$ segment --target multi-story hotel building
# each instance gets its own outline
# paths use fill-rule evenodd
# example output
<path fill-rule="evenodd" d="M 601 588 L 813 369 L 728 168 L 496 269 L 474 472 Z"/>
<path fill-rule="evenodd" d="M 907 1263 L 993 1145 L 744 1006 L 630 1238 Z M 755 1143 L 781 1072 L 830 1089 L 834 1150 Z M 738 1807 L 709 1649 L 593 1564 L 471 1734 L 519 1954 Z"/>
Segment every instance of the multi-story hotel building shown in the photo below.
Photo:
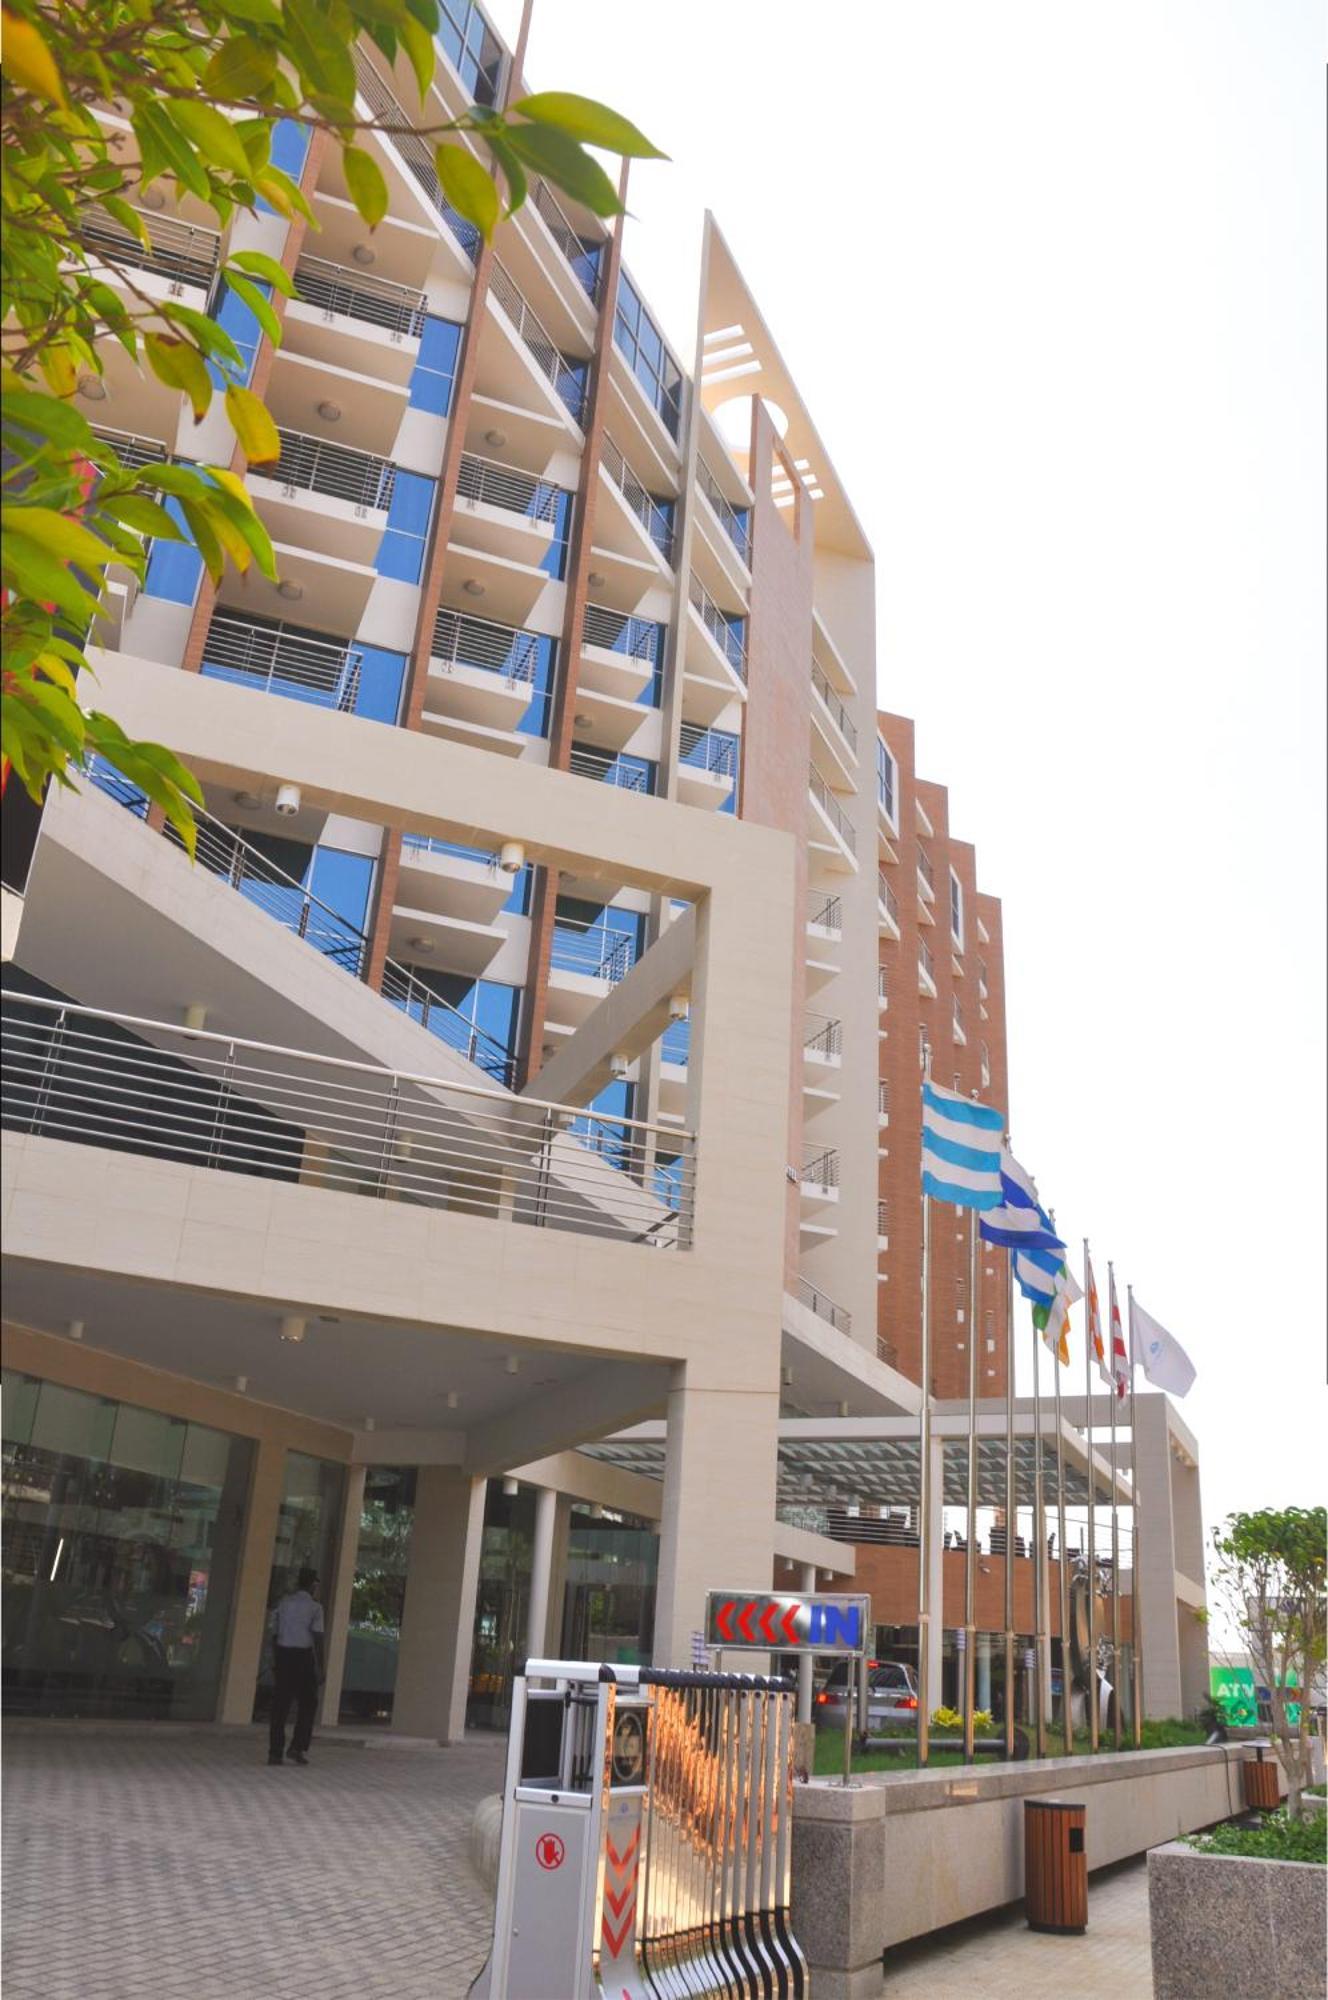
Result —
<path fill-rule="evenodd" d="M 440 1738 L 501 1714 L 513 1665 L 527 1650 L 688 1659 L 708 1589 L 850 1576 L 856 1558 L 829 1510 L 894 1498 L 918 1408 L 918 1069 L 925 1036 L 936 1077 L 1006 1103 L 1000 913 L 949 830 L 945 791 L 914 776 L 911 724 L 877 712 L 873 556 L 813 423 L 717 226 L 704 229 L 694 352 L 677 358 L 621 261 L 621 237 L 541 186 L 488 245 L 447 206 L 422 144 L 373 136 L 392 206 L 371 234 L 348 200 L 337 153 L 292 127 L 277 136 L 319 224 L 238 216 L 225 243 L 191 196 L 143 210 L 150 250 L 95 215 L 87 235 L 143 288 L 209 304 L 238 343 L 281 432 L 280 461 L 247 472 L 281 575 L 209 582 L 191 545 L 157 543 L 141 589 L 121 579 L 99 634 L 99 699 L 132 733 L 170 742 L 204 782 L 196 865 L 113 769 L 47 801 L 37 835 L 9 800 L 6 999 L 5 1701 L 17 1710 L 248 1719 L 261 1698 L 265 1609 L 302 1561 L 320 1568 L 331 1632 L 324 1721 L 370 1715 Z M 234 440 L 113 352 L 82 404 L 123 456 L 230 461 Z M 1005 1393 L 1004 1290 L 985 1269 L 977 1329 L 967 1324 L 962 1243 L 936 1245 L 933 1393 L 959 1396 L 976 1336 L 984 1395 Z M 445 0 L 435 111 L 504 100 L 517 67 L 474 5 Z M 217 275 L 225 248 L 276 255 L 295 281 L 275 349 Z M 363 110 L 403 125 L 413 86 L 370 50 L 356 57 Z"/>

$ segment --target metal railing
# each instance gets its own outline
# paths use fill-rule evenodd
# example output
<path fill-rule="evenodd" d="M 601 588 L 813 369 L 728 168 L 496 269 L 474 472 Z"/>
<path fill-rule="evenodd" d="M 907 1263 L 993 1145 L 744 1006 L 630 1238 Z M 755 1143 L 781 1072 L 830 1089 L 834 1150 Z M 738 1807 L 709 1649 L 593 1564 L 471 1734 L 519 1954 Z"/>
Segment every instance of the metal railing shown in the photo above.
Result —
<path fill-rule="evenodd" d="M 843 703 L 830 684 L 826 675 L 814 658 L 811 664 L 811 678 L 813 687 L 828 711 L 836 727 L 856 757 L 858 740 L 856 728 Z"/>
<path fill-rule="evenodd" d="M 499 855 L 494 851 L 444 839 L 440 837 L 409 832 L 402 835 L 401 844 L 403 853 L 437 854 L 472 861 L 487 866 L 497 879 Z"/>
<path fill-rule="evenodd" d="M 813 766 L 809 771 L 808 781 L 810 794 L 823 811 L 850 852 L 856 852 L 856 836 L 853 826 L 839 806 L 826 782 Z"/>
<path fill-rule="evenodd" d="M 504 265 L 495 257 L 491 268 L 490 293 L 516 330 L 520 339 L 573 418 L 579 422 L 584 408 L 585 385 L 566 360 Z"/>
<path fill-rule="evenodd" d="M 733 734 L 684 722 L 680 728 L 680 763 L 690 768 L 700 769 L 716 776 L 733 779 L 737 772 L 739 738 Z"/>
<path fill-rule="evenodd" d="M 355 270 L 348 269 L 325 259 L 306 255 L 300 257 L 293 272 L 297 299 L 322 310 L 326 315 L 347 317 L 386 328 L 392 332 L 417 338 L 422 331 L 427 313 L 427 297 L 421 290 Z"/>
<path fill-rule="evenodd" d="M 807 920 L 808 925 L 823 929 L 838 934 L 842 933 L 842 900 L 837 894 L 826 897 L 810 909 Z"/>
<path fill-rule="evenodd" d="M 578 281 L 592 301 L 598 304 L 602 295 L 604 275 L 604 257 L 608 247 L 607 240 L 589 246 L 576 230 L 547 183 L 536 178 L 531 184 L 530 205 L 539 214 Z"/>
<path fill-rule="evenodd" d="M 749 565 L 751 552 L 750 513 L 745 509 L 740 511 L 727 498 L 704 460 L 698 457 L 696 465 L 696 480 L 698 486 L 745 565 Z"/>
<path fill-rule="evenodd" d="M 888 976 L 886 967 L 878 964 L 878 1007 L 883 1008 L 888 1007 Z"/>
<path fill-rule="evenodd" d="M 690 1018 L 671 1022 L 659 1038 L 660 1061 L 686 1067 L 689 1061 L 690 1051 L 691 1027 Z"/>
<path fill-rule="evenodd" d="M 804 1026 L 804 1048 L 808 1053 L 836 1061 L 842 1056 L 843 1040 L 841 1021 L 815 1015 L 807 1015 Z"/>
<path fill-rule="evenodd" d="M 323 640 L 284 631 L 280 626 L 245 620 L 220 610 L 211 617 L 200 668 L 202 673 L 270 693 L 280 693 L 343 712 L 353 712 L 358 697 L 363 651 L 348 642 Z"/>
<path fill-rule="evenodd" d="M 878 1079 L 878 1119 L 888 1122 L 889 1114 L 890 1093 L 888 1081 Z"/>
<path fill-rule="evenodd" d="M 957 996 L 952 995 L 952 1026 L 954 1036 L 961 1041 L 966 1041 L 964 1029 L 961 1003 Z"/>
<path fill-rule="evenodd" d="M 931 859 L 923 845 L 919 841 L 916 848 L 916 859 L 917 871 L 929 890 L 934 890 L 934 871 Z"/>
<path fill-rule="evenodd" d="M 220 234 L 214 229 L 135 209 L 147 231 L 149 246 L 95 205 L 81 218 L 78 234 L 85 247 L 92 255 L 162 276 L 176 283 L 208 290 L 217 269 L 220 252 Z"/>
<path fill-rule="evenodd" d="M 649 794 L 649 778 L 647 772 L 606 753 L 595 753 L 573 748 L 569 755 L 569 770 L 574 774 L 634 792 Z"/>
<path fill-rule="evenodd" d="M 649 538 L 668 564 L 673 562 L 673 522 L 632 471 L 621 451 L 611 437 L 604 435 L 601 448 L 601 463 L 608 477 L 621 494 Z"/>
<path fill-rule="evenodd" d="M 443 195 L 429 144 L 409 131 L 397 130 L 384 135 L 397 150 L 405 165 L 437 211 L 471 263 L 477 262 L 482 241 L 481 232 L 475 225 L 460 216 Z M 412 121 L 396 98 L 379 76 L 364 51 L 357 47 L 353 53 L 358 88 L 377 118 L 398 127 L 409 127 Z"/>
<path fill-rule="evenodd" d="M 96 426 L 93 431 L 96 438 L 112 447 L 122 468 L 132 470 L 151 464 L 164 464 L 170 456 L 168 449 L 163 441 L 121 431 L 108 427 Z"/>
<path fill-rule="evenodd" d="M 322 902 L 229 827 L 202 808 L 194 807 L 197 864 L 357 979 L 362 979 L 369 964 L 370 942 L 366 934 Z M 407 968 L 386 959 L 380 990 L 383 998 L 404 1009 L 441 1040 L 503 1085 L 510 1084 L 514 1073 L 513 1059 L 505 1048 L 430 989 Z M 146 815 L 147 799 L 108 763 L 97 756 L 86 767 L 92 783 L 138 817 Z M 175 847 L 181 842 L 169 824 L 161 831 Z"/>
<path fill-rule="evenodd" d="M 511 684 L 529 685 L 534 679 L 540 635 L 444 608 L 437 611 L 430 658 L 442 664 L 477 668 L 503 676 Z"/>
<path fill-rule="evenodd" d="M 919 968 L 935 992 L 935 964 L 933 955 L 925 939 L 919 938 Z"/>
<path fill-rule="evenodd" d="M 394 489 L 397 467 L 389 460 L 306 434 L 279 428 L 280 456 L 274 465 L 261 467 L 261 475 L 291 490 L 308 490 L 343 500 L 359 508 L 384 512 L 389 507 Z"/>
<path fill-rule="evenodd" d="M 808 1153 L 803 1162 L 799 1178 L 804 1185 L 838 1189 L 839 1183 L 840 1157 L 837 1149 L 827 1148 Z"/>
<path fill-rule="evenodd" d="M 735 625 L 722 612 L 694 572 L 689 577 L 689 601 L 730 665 L 745 683 L 747 676 L 745 618 Z"/>
<path fill-rule="evenodd" d="M 634 941 L 628 934 L 599 927 L 578 928 L 563 921 L 555 924 L 551 949 L 551 966 L 618 984 L 632 966 L 635 959 Z"/>
<path fill-rule="evenodd" d="M 882 1198 L 877 1201 L 877 1236 L 887 1236 L 889 1232 L 889 1204 L 887 1199 Z"/>
<path fill-rule="evenodd" d="M 798 1275 L 798 1296 L 812 1311 L 839 1331 L 848 1334 L 852 1326 L 852 1316 L 849 1311 L 836 1303 L 804 1276 Z"/>
<path fill-rule="evenodd" d="M 900 913 L 897 895 L 888 877 L 883 869 L 878 868 L 878 901 L 897 930 L 900 923 Z"/>
<path fill-rule="evenodd" d="M 491 505 L 542 523 L 552 524 L 556 521 L 558 502 L 562 489 L 557 485 L 505 464 L 470 453 L 463 453 L 458 470 L 457 494 L 460 499 Z"/>
<path fill-rule="evenodd" d="M 306 1186 L 666 1247 L 689 1246 L 693 1215 L 695 1145 L 691 1134 L 418 1074 L 6 991 L 2 1000 L 6 1088 L 2 1122 L 9 1130 Z M 680 1170 L 668 1176 L 679 1205 L 668 1208 L 655 1196 L 650 1163 L 657 1143 L 680 1157 Z"/>
<path fill-rule="evenodd" d="M 583 615 L 582 643 L 633 657 L 647 662 L 654 666 L 658 664 L 661 629 L 656 622 L 595 604 L 587 604 Z"/>

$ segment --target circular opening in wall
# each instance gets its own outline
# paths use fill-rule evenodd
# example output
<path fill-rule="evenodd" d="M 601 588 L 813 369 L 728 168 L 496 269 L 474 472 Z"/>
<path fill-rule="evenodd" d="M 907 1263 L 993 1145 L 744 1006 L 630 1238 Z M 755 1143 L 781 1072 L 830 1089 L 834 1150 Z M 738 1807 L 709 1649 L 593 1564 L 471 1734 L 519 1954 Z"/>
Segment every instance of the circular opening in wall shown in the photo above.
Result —
<path fill-rule="evenodd" d="M 739 394 L 725 400 L 710 412 L 723 440 L 738 451 L 747 451 L 750 447 L 753 395 Z M 762 397 L 762 401 L 778 436 L 782 439 L 788 434 L 789 419 L 782 407 L 768 397 Z"/>

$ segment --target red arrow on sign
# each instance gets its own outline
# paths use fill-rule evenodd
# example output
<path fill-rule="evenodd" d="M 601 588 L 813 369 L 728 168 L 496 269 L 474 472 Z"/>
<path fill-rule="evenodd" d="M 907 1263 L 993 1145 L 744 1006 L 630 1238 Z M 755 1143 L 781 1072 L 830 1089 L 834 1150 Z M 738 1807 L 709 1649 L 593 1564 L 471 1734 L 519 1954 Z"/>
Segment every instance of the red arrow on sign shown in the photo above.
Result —
<path fill-rule="evenodd" d="M 767 1603 L 757 1620 L 762 1635 L 768 1642 L 773 1643 L 775 1638 L 775 1632 L 771 1629 L 772 1621 L 777 1617 L 777 1606 L 772 1603 Z"/>
<path fill-rule="evenodd" d="M 734 1608 L 734 1600 L 727 1600 L 716 1609 L 715 1616 L 715 1622 L 719 1637 L 732 1642 L 733 1634 L 731 1621 Z"/>
<path fill-rule="evenodd" d="M 737 1622 L 739 1631 L 744 1640 L 749 1644 L 754 1643 L 754 1634 L 752 1630 L 752 1622 L 756 1609 L 755 1602 L 748 1600 L 738 1614 Z"/>
<path fill-rule="evenodd" d="M 797 1643 L 798 1636 L 794 1628 L 795 1622 L 801 1607 L 795 1603 L 787 1608 L 780 1622 L 780 1629 L 787 1642 L 791 1644 Z"/>

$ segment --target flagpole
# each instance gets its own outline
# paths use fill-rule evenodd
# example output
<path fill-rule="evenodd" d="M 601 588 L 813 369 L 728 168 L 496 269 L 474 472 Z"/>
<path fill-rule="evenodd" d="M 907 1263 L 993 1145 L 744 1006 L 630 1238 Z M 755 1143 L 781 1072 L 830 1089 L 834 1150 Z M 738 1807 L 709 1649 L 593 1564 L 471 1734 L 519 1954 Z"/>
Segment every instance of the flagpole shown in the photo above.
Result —
<path fill-rule="evenodd" d="M 1092 1435 L 1093 1430 L 1092 1331 L 1094 1291 L 1088 1241 L 1086 1237 L 1083 1241 L 1083 1283 L 1086 1303 L 1085 1358 L 1086 1413 L 1085 1434 L 1088 1483 L 1088 1645 L 1089 1669 L 1088 1711 L 1090 1752 L 1094 1754 L 1099 1750 L 1099 1704 L 1096 1619 L 1097 1571 L 1095 1532 L 1095 1468 Z"/>
<path fill-rule="evenodd" d="M 919 1428 L 920 1455 L 919 1514 L 917 1768 L 926 1768 L 929 1760 L 929 1676 L 931 1641 L 931 1552 L 933 1497 L 932 1493 L 930 1380 L 931 1316 L 930 1287 L 930 1196 L 922 1193 L 920 1399 Z M 931 1046 L 924 1042 L 923 1085 L 930 1079 Z"/>
<path fill-rule="evenodd" d="M 975 1623 L 977 1501 L 978 1278 L 978 1210 L 970 1208 L 968 1360 L 967 1498 L 964 1627 L 965 1647 L 963 1686 L 963 1754 L 966 1765 L 974 1760 L 974 1717 L 976 1632 Z"/>
<path fill-rule="evenodd" d="M 1058 1566 L 1058 1612 L 1061 1641 L 1062 1671 L 1062 1736 L 1064 1752 L 1068 1757 L 1073 1751 L 1073 1723 L 1070 1698 L 1069 1593 L 1066 1540 L 1067 1536 L 1064 1449 L 1060 1374 L 1061 1364 L 1059 1350 L 1053 1353 L 1054 1375 L 1054 1418 L 1056 1431 Z"/>
<path fill-rule="evenodd" d="M 1135 1393 L 1136 1361 L 1132 1285 L 1127 1285 L 1129 1328 L 1129 1421 L 1131 1437 L 1132 1587 L 1131 1607 L 1132 1675 L 1132 1734 L 1135 1749 L 1142 1746 L 1143 1628 L 1141 1613 L 1141 1582 L 1139 1528 L 1139 1452 L 1136 1422 Z"/>
<path fill-rule="evenodd" d="M 1005 1699 L 1004 1730 L 1006 1760 L 1013 1760 L 1015 1753 L 1015 1575 L 1014 1570 L 1017 1491 L 1014 1448 L 1015 1414 L 1015 1378 L 1013 1335 L 1013 1253 L 1011 1249 L 1006 1256 L 1006 1320 L 1005 1343 L 1006 1388 L 1005 1572 L 1004 1577 L 1004 1677 Z"/>
<path fill-rule="evenodd" d="M 1119 1752 L 1122 1745 L 1120 1689 L 1119 1575 L 1119 1518 L 1117 1480 L 1117 1436 L 1115 1356 L 1115 1330 L 1116 1302 L 1113 1264 L 1109 1261 L 1110 1320 L 1108 1334 L 1112 1378 L 1110 1388 L 1111 1421 L 1110 1427 L 1111 1516 L 1112 1585 L 1111 1626 L 1113 1705 L 1113 1748 Z"/>
<path fill-rule="evenodd" d="M 1035 1322 L 1031 1322 L 1033 1342 L 1033 1414 L 1035 1435 L 1033 1529 L 1036 1690 L 1035 1722 L 1037 1756 L 1044 1759 L 1047 1753 L 1047 1714 L 1048 1643 L 1046 1593 L 1044 1572 L 1046 1527 L 1043 1487 L 1043 1451 L 1039 1373 L 1040 1335 Z"/>

